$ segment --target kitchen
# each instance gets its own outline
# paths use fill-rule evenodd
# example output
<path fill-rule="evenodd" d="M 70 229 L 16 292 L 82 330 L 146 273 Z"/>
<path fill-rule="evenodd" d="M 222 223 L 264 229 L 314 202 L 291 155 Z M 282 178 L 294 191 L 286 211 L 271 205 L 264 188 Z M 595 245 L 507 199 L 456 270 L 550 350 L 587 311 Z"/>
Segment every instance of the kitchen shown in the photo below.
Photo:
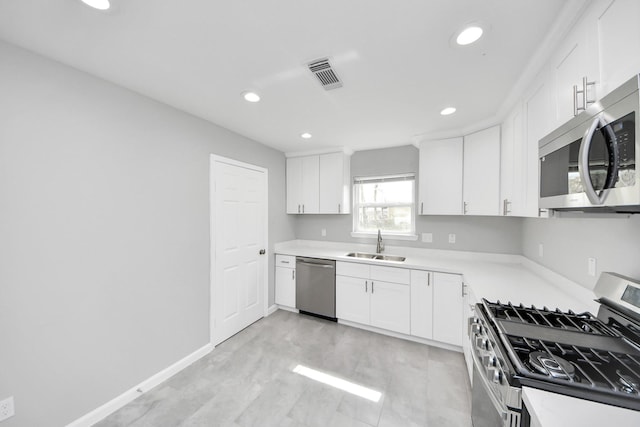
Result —
<path fill-rule="evenodd" d="M 238 97 L 247 86 L 209 91 L 189 85 L 211 70 L 199 58 L 212 45 L 227 59 L 236 53 L 218 39 L 206 39 L 192 51 L 175 45 L 172 26 L 145 28 L 155 37 L 163 34 L 162 43 L 142 43 L 151 50 L 126 49 L 133 40 L 132 21 L 121 21 L 146 2 L 113 2 L 114 12 L 103 16 L 71 0 L 58 2 L 10 1 L 0 5 L 1 145 L 0 184 L 2 249 L 0 325 L 4 339 L 0 356 L 0 399 L 14 395 L 16 415 L 2 425 L 67 425 L 210 343 L 209 318 L 209 155 L 213 154 L 268 168 L 268 306 L 275 304 L 275 244 L 297 240 L 333 242 L 367 246 L 375 253 L 375 238 L 352 237 L 352 215 L 286 214 L 286 154 L 306 154 L 298 135 L 307 131 L 314 134 L 309 142 L 324 140 L 321 128 L 308 129 L 304 110 L 318 112 L 295 97 L 298 112 L 292 112 L 288 146 L 272 149 L 262 135 L 277 127 L 267 122 L 282 114 L 266 97 L 253 106 Z M 567 2 L 566 10 L 546 2 L 545 28 L 518 59 L 521 66 L 477 88 L 478 99 L 445 120 L 456 120 L 456 114 L 470 114 L 454 128 L 426 134 L 430 126 L 405 133 L 403 143 L 393 147 L 392 130 L 384 127 L 376 138 L 344 128 L 341 141 L 353 140 L 350 167 L 355 177 L 419 172 L 422 141 L 462 137 L 495 125 L 520 130 L 521 140 L 540 139 L 573 116 L 572 86 L 581 84 L 583 75 L 595 80 L 598 99 L 640 71 L 640 58 L 634 50 L 620 47 L 639 45 L 636 25 L 624 26 L 609 39 L 594 40 L 598 32 L 586 30 L 588 23 L 610 19 L 633 23 L 639 12 L 634 1 Z M 513 180 L 503 171 L 498 188 L 503 191 L 516 184 L 511 197 L 500 195 L 496 215 L 415 215 L 415 241 L 385 238 L 386 253 L 396 254 L 396 247 L 521 256 L 592 291 L 600 272 L 613 271 L 637 279 L 640 230 L 638 215 L 564 213 L 541 219 L 528 203 L 537 199 L 536 181 L 514 173 L 526 169 L 503 155 L 502 171 L 512 165 Z M 281 75 L 252 76 L 250 59 L 237 72 L 239 80 L 260 90 L 283 81 L 303 85 L 289 90 L 304 93 L 314 83 L 318 98 L 334 108 L 319 120 L 327 129 L 340 114 L 364 130 L 372 123 L 389 121 L 390 109 L 367 110 L 368 120 L 335 108 L 330 98 L 356 84 L 346 65 L 335 66 L 346 86 L 327 92 L 302 71 L 283 70 Z M 531 136 L 519 121 L 527 111 L 538 111 L 541 124 Z M 176 12 L 184 28 L 201 25 L 201 21 L 163 4 L 156 13 Z M 298 65 L 321 55 L 339 55 L 320 44 L 298 59 Z M 590 50 L 576 42 L 583 34 L 588 47 L 603 43 L 595 60 L 580 68 Z M 399 31 L 374 40 L 399 43 L 414 34 Z M 503 217 L 501 201 L 512 198 L 517 215 Z M 204 95 L 234 100 L 225 108 L 203 101 Z M 358 63 L 358 56 L 350 52 L 334 58 L 338 64 Z M 135 81 L 126 81 L 125 64 L 137 64 Z M 436 129 L 445 98 L 439 100 L 432 125 Z M 162 58 L 166 50 L 176 55 L 160 66 L 152 59 Z M 370 28 L 384 28 L 386 21 L 378 16 Z M 216 24 L 231 32 L 223 16 L 216 16 Z M 589 258 L 596 259 L 596 275 L 589 274 Z M 409 103 L 419 117 L 427 107 Z M 175 82 L 173 88 L 162 88 L 163 77 Z M 272 115 L 260 115 L 260 105 L 268 105 Z M 203 116 L 206 109 L 214 110 L 217 121 Z M 503 137 L 501 151 L 514 154 Z M 249 14 L 252 24 L 260 23 L 259 13 Z M 267 34 L 277 22 L 258 27 Z M 557 65 L 567 63 L 578 70 L 563 70 Z M 445 45 L 454 29 L 447 23 Z M 185 63 L 198 64 L 186 72 L 180 66 Z M 519 153 L 523 166 L 532 157 Z M 411 7 L 395 12 L 409 17 Z M 502 79 L 511 82 L 507 88 L 496 85 Z M 556 91 L 559 80 L 569 88 Z M 423 241 L 423 234 L 431 234 L 431 242 Z M 546 111 L 563 111 L 546 117 Z M 386 93 L 390 104 L 396 97 Z"/>

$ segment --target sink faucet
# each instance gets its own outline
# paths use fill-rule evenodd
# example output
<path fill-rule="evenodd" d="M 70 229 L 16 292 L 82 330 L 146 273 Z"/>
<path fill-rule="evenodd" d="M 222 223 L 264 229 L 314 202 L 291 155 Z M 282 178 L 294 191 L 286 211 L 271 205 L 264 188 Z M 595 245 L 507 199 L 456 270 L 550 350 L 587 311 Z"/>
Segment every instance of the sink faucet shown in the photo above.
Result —
<path fill-rule="evenodd" d="M 381 253 L 384 249 L 384 245 L 382 242 L 382 238 L 380 229 L 378 229 L 378 235 L 377 240 L 376 253 Z"/>

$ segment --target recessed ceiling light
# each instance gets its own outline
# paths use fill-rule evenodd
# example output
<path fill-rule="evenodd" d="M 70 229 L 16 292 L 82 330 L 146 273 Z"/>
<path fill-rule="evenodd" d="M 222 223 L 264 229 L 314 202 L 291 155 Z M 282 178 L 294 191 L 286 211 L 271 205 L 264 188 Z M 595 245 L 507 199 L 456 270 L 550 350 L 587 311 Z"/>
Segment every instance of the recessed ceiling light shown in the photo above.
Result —
<path fill-rule="evenodd" d="M 243 95 L 244 99 L 249 102 L 255 103 L 260 101 L 260 96 L 257 94 L 253 92 L 247 91 L 249 92 L 244 92 Z"/>
<path fill-rule="evenodd" d="M 81 0 L 82 2 L 91 7 L 100 10 L 106 10 L 110 8 L 110 1 L 108 0 Z"/>
<path fill-rule="evenodd" d="M 444 116 L 452 114 L 456 112 L 456 108 L 454 107 L 449 107 L 445 108 L 439 113 Z"/>
<path fill-rule="evenodd" d="M 483 33 L 483 29 L 478 26 L 471 26 L 466 28 L 460 32 L 456 39 L 456 43 L 460 45 L 467 45 L 475 42 L 481 37 Z"/>
<path fill-rule="evenodd" d="M 309 139 L 313 136 L 309 133 L 307 132 L 300 134 L 301 138 L 305 139 Z"/>

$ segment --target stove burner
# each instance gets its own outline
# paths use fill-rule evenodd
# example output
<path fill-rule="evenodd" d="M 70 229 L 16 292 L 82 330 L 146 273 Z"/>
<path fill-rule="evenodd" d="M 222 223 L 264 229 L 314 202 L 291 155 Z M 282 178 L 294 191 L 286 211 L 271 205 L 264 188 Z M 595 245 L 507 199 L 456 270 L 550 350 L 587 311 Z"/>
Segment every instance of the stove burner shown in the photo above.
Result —
<path fill-rule="evenodd" d="M 622 374 L 619 370 L 616 370 L 616 373 L 619 377 L 618 383 L 621 385 L 621 390 L 626 393 L 631 394 L 638 392 L 640 392 L 640 385 L 634 382 L 634 381 L 630 376 Z"/>
<path fill-rule="evenodd" d="M 550 376 L 553 378 L 564 379 L 573 379 L 575 374 L 575 368 L 571 363 L 557 356 L 551 356 L 549 353 L 538 351 L 529 354 L 529 362 L 539 373 Z"/>

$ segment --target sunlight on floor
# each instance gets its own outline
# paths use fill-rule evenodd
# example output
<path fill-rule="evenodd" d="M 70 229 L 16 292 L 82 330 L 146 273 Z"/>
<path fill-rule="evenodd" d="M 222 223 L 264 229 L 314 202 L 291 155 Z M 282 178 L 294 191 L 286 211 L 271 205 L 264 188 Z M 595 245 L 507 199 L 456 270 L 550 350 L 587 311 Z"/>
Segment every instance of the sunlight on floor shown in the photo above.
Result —
<path fill-rule="evenodd" d="M 292 371 L 296 373 L 347 392 L 375 402 L 379 401 L 382 395 L 382 393 L 331 375 L 298 364 Z"/>

